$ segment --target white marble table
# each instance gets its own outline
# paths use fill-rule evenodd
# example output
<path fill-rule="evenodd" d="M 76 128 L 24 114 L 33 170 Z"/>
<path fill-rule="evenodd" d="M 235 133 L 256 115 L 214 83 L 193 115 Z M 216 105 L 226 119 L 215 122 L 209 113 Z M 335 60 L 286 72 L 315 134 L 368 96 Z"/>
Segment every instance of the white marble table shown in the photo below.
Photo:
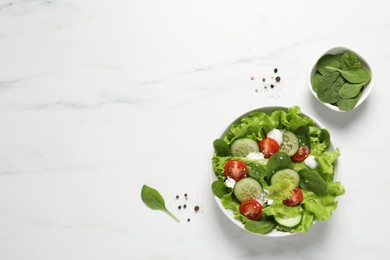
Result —
<path fill-rule="evenodd" d="M 52 0 L 0 0 L 0 260 L 33 259 L 319 259 L 390 259 L 388 234 L 390 229 L 389 190 L 390 185 L 388 140 L 390 101 L 390 27 L 389 4 L 384 1 L 204 1 Z M 330 130 L 335 144 L 341 149 L 342 181 L 347 193 L 339 199 L 339 206 L 330 221 L 316 224 L 308 233 L 286 238 L 264 238 L 252 235 L 231 224 L 217 206 L 211 192 L 208 172 L 213 141 L 232 119 L 254 108 L 273 105 L 282 106 L 299 105 L 303 110 L 319 119 Z M 371 62 L 377 75 L 376 85 L 369 99 L 352 113 L 337 113 L 325 108 L 312 97 L 307 87 L 307 78 L 311 67 L 320 54 L 333 46 L 346 46 L 359 52 Z M 162 212 L 152 211 L 143 204 L 140 194 L 143 183 L 156 188 L 163 194 L 169 208 L 183 220 L 179 224 Z M 261 79 L 274 77 L 273 68 L 278 68 L 282 81 L 276 88 L 265 90 Z M 188 204 L 187 210 L 178 210 L 177 205 Z M 195 214 L 192 208 L 200 205 L 200 212 Z"/>

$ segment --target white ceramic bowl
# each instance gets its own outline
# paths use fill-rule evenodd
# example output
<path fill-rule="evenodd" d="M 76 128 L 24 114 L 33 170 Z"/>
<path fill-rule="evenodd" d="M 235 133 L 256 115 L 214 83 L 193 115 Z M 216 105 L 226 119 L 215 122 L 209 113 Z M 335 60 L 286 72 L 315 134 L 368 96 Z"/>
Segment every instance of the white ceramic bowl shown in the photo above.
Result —
<path fill-rule="evenodd" d="M 234 218 L 233 211 L 228 209 L 225 209 L 222 204 L 220 199 L 214 195 L 214 197 L 218 205 L 221 210 L 229 220 L 242 229 L 252 234 L 261 236 L 266 237 L 282 237 L 291 236 L 297 234 L 297 233 L 284 232 L 273 229 L 270 233 L 264 234 L 253 233 L 245 229 L 243 224 L 239 221 Z M 240 121 L 244 117 L 248 116 L 254 112 L 264 112 L 270 114 L 276 110 L 283 110 L 287 111 L 289 109 L 285 107 L 264 107 L 252 110 L 240 116 L 232 122 L 228 124 L 228 126 L 222 133 L 221 137 L 225 136 L 230 130 L 231 125 Z M 340 181 L 340 161 L 338 158 L 334 167 L 334 181 Z M 212 163 L 210 157 L 210 168 L 209 172 L 210 182 L 210 186 L 217 178 L 213 169 Z M 308 114 L 301 111 L 302 114 L 312 119 L 318 127 L 322 129 L 325 128 L 318 120 Z M 330 141 L 330 146 L 329 148 L 332 152 L 335 148 L 332 139 Z M 212 157 L 214 153 L 213 149 L 211 156 Z"/>
<path fill-rule="evenodd" d="M 331 54 L 333 55 L 345 52 L 346 51 L 351 51 L 355 53 L 359 58 L 363 66 L 364 67 L 369 70 L 371 74 L 371 78 L 367 85 L 364 88 L 361 94 L 361 96 L 358 102 L 354 108 L 351 111 L 355 109 L 364 102 L 369 95 L 373 88 L 375 81 L 375 75 L 371 65 L 369 64 L 367 60 L 363 58 L 360 54 L 353 50 L 349 49 L 345 47 L 333 47 L 319 56 L 320 57 L 321 57 L 327 54 Z M 347 112 L 349 111 L 344 111 L 339 109 L 338 107 L 328 103 L 325 103 L 319 100 L 316 93 L 314 92 L 312 88 L 311 79 L 314 74 L 316 71 L 316 65 L 319 59 L 318 57 L 318 59 L 314 64 L 311 70 L 309 75 L 308 82 L 309 88 L 314 97 L 322 104 L 327 107 L 335 111 L 342 112 Z"/>

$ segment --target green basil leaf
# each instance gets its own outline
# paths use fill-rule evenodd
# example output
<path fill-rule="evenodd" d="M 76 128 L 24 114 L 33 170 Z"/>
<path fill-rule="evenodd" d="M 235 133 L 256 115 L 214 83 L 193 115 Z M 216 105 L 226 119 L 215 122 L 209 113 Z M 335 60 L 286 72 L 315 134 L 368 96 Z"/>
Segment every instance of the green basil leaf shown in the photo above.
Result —
<path fill-rule="evenodd" d="M 212 183 L 212 191 L 215 196 L 219 198 L 221 198 L 225 195 L 231 193 L 232 189 L 232 188 L 229 187 L 224 183 L 221 181 L 217 180 Z"/>
<path fill-rule="evenodd" d="M 327 187 L 326 183 L 322 178 L 317 171 L 311 169 L 305 168 L 298 172 L 301 177 L 301 187 L 308 189 L 312 191 L 317 194 L 320 194 L 326 191 Z"/>
<path fill-rule="evenodd" d="M 276 153 L 270 157 L 266 165 L 266 171 L 267 179 L 270 180 L 270 178 L 273 174 L 282 169 L 290 168 L 294 167 L 293 166 L 290 156 L 287 153 L 283 152 L 278 152 Z"/>
<path fill-rule="evenodd" d="M 244 226 L 247 230 L 253 233 L 265 234 L 269 232 L 274 228 L 275 224 L 274 222 L 267 220 L 263 220 L 257 221 L 249 220 Z"/>
<path fill-rule="evenodd" d="M 220 139 L 216 139 L 213 143 L 213 145 L 216 155 L 222 157 L 230 156 L 231 154 L 230 149 L 228 145 L 224 140 Z"/>
<path fill-rule="evenodd" d="M 344 99 L 348 99 L 356 97 L 360 92 L 365 83 L 366 82 L 352 84 L 354 83 L 345 82 L 339 91 L 339 96 Z"/>
<path fill-rule="evenodd" d="M 180 220 L 166 208 L 164 199 L 158 191 L 146 185 L 143 185 L 141 192 L 141 197 L 144 203 L 150 208 L 154 210 L 160 210 L 166 213 L 176 220 L 176 221 L 180 222 Z"/>

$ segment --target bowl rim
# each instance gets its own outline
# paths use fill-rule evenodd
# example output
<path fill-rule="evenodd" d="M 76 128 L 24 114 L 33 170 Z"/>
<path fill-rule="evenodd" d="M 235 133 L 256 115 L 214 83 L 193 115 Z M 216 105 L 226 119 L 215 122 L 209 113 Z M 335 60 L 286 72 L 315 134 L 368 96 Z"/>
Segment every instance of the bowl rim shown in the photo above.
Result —
<path fill-rule="evenodd" d="M 220 198 L 219 198 L 213 194 L 213 196 L 219 207 L 226 217 L 240 228 L 251 234 L 258 236 L 272 238 L 288 237 L 293 236 L 300 233 L 295 233 L 280 231 L 275 229 L 270 232 L 266 234 L 254 233 L 246 230 L 241 222 L 234 218 L 232 210 L 225 209 L 222 204 Z M 291 107 L 275 106 L 265 106 L 263 107 L 256 108 L 242 114 L 229 124 L 228 124 L 226 128 L 220 135 L 220 137 L 224 136 L 230 129 L 231 125 L 235 123 L 240 121 L 243 117 L 247 116 L 255 112 L 262 112 L 271 113 L 277 110 L 282 110 L 286 111 Z M 210 186 L 217 178 L 213 169 L 212 158 L 214 154 L 214 150 L 212 148 L 209 163 L 209 174 Z M 334 182 L 340 181 L 341 177 L 340 168 L 340 160 L 341 159 L 337 158 L 334 167 Z M 306 116 L 313 120 L 318 127 L 322 129 L 325 128 L 320 121 L 309 113 L 303 112 L 300 113 Z M 330 136 L 330 145 L 329 149 L 334 150 L 336 149 L 333 142 L 332 136 Z"/>
<path fill-rule="evenodd" d="M 308 84 L 310 91 L 317 101 L 327 107 L 334 111 L 343 113 L 352 111 L 362 104 L 367 98 L 371 92 L 375 83 L 376 78 L 375 73 L 373 69 L 371 64 L 358 52 L 350 48 L 342 46 L 334 46 L 321 54 L 314 64 L 311 68 L 310 73 L 308 76 Z M 359 100 L 353 109 L 349 111 L 340 110 L 338 107 L 331 104 L 322 102 L 318 99 L 317 95 L 312 88 L 311 79 L 314 74 L 316 70 L 316 65 L 320 58 L 327 54 L 338 54 L 345 51 L 350 51 L 354 53 L 358 56 L 364 67 L 370 71 L 371 75 L 371 79 L 365 87 Z"/>

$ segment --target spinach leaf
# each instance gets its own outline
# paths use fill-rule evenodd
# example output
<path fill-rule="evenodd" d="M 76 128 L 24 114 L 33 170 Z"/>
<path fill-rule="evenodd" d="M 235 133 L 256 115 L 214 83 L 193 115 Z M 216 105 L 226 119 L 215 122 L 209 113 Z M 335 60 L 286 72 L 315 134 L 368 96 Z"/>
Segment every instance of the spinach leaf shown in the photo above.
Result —
<path fill-rule="evenodd" d="M 349 99 L 344 99 L 342 98 L 338 100 L 337 105 L 338 106 L 340 110 L 346 111 L 350 111 L 351 110 L 355 107 L 358 102 L 360 98 L 360 96 L 357 96 L 357 97 Z"/>
<path fill-rule="evenodd" d="M 221 198 L 225 195 L 231 193 L 232 189 L 232 188 L 229 187 L 224 183 L 221 181 L 217 180 L 212 183 L 212 190 L 213 194 L 219 198 Z"/>
<path fill-rule="evenodd" d="M 339 96 L 344 99 L 348 99 L 356 97 L 360 92 L 365 83 L 366 82 L 352 84 L 354 83 L 352 83 L 347 82 L 340 88 L 339 92 Z"/>
<path fill-rule="evenodd" d="M 318 86 L 322 80 L 322 75 L 318 72 L 317 72 L 312 76 L 311 81 L 313 91 L 317 93 Z"/>
<path fill-rule="evenodd" d="M 354 53 L 350 51 L 347 51 L 342 54 L 342 58 L 348 68 L 354 68 L 361 67 L 361 63 L 357 55 Z"/>
<path fill-rule="evenodd" d="M 317 63 L 316 68 L 317 66 L 317 69 L 321 75 L 325 75 L 332 72 L 332 70 L 337 69 L 341 69 L 342 67 L 342 65 L 340 61 L 335 56 L 335 55 L 328 54 L 323 56 L 322 56 Z M 332 68 L 334 69 L 329 69 Z"/>
<path fill-rule="evenodd" d="M 321 129 L 321 131 L 319 137 L 319 141 L 320 143 L 324 143 L 327 145 L 324 147 L 329 148 L 330 142 L 330 135 L 328 130 L 326 129 Z"/>
<path fill-rule="evenodd" d="M 158 191 L 146 185 L 143 185 L 141 193 L 141 197 L 144 203 L 150 208 L 154 210 L 160 210 L 166 213 L 176 220 L 176 221 L 180 222 L 180 220 L 166 208 L 164 199 Z"/>
<path fill-rule="evenodd" d="M 220 139 L 216 139 L 213 143 L 213 145 L 216 155 L 222 157 L 230 156 L 231 154 L 230 149 L 228 145 L 224 140 Z"/>
<path fill-rule="evenodd" d="M 275 225 L 275 223 L 271 221 L 267 220 L 263 220 L 257 221 L 249 220 L 244 226 L 247 230 L 254 233 L 258 233 L 263 234 L 267 233 L 271 231 Z"/>
<path fill-rule="evenodd" d="M 262 186 L 267 185 L 267 184 L 264 180 L 265 177 L 267 177 L 267 172 L 265 166 L 262 165 L 258 163 L 250 163 L 246 166 L 248 166 L 248 175 L 253 178 L 257 180 Z"/>
<path fill-rule="evenodd" d="M 266 165 L 266 174 L 268 181 L 272 175 L 281 169 L 292 168 L 293 166 L 290 156 L 287 153 L 283 152 L 278 152 L 276 153 L 270 157 Z"/>
<path fill-rule="evenodd" d="M 327 187 L 326 183 L 322 178 L 317 171 L 311 169 L 305 168 L 298 172 L 301 177 L 301 181 L 300 186 L 305 189 L 308 189 L 312 191 L 317 194 L 320 194 L 326 191 Z"/>
<path fill-rule="evenodd" d="M 302 126 L 298 128 L 294 131 L 294 133 L 298 138 L 298 139 L 300 146 L 306 146 L 310 148 L 311 148 L 310 134 L 310 130 L 308 126 Z"/>
<path fill-rule="evenodd" d="M 311 79 L 313 91 L 317 93 L 318 99 L 322 102 L 338 106 L 340 110 L 348 111 L 353 109 L 356 105 L 359 99 L 359 96 L 363 89 L 365 84 L 371 79 L 371 73 L 365 68 L 363 66 L 358 56 L 351 51 L 347 51 L 335 55 L 327 54 L 320 58 L 316 65 L 316 70 Z"/>
<path fill-rule="evenodd" d="M 337 72 L 333 72 L 323 75 L 322 80 L 319 84 L 317 88 L 317 95 L 320 101 L 327 103 L 335 103 L 337 102 L 339 98 L 339 93 L 338 95 L 339 90 L 341 87 L 345 82 L 344 78 L 342 77 L 340 73 L 336 71 Z"/>
<path fill-rule="evenodd" d="M 371 78 L 371 74 L 365 69 L 361 67 L 357 67 L 359 68 L 354 68 L 343 70 L 338 70 L 344 78 L 348 81 L 352 83 L 361 83 L 367 81 Z"/>

